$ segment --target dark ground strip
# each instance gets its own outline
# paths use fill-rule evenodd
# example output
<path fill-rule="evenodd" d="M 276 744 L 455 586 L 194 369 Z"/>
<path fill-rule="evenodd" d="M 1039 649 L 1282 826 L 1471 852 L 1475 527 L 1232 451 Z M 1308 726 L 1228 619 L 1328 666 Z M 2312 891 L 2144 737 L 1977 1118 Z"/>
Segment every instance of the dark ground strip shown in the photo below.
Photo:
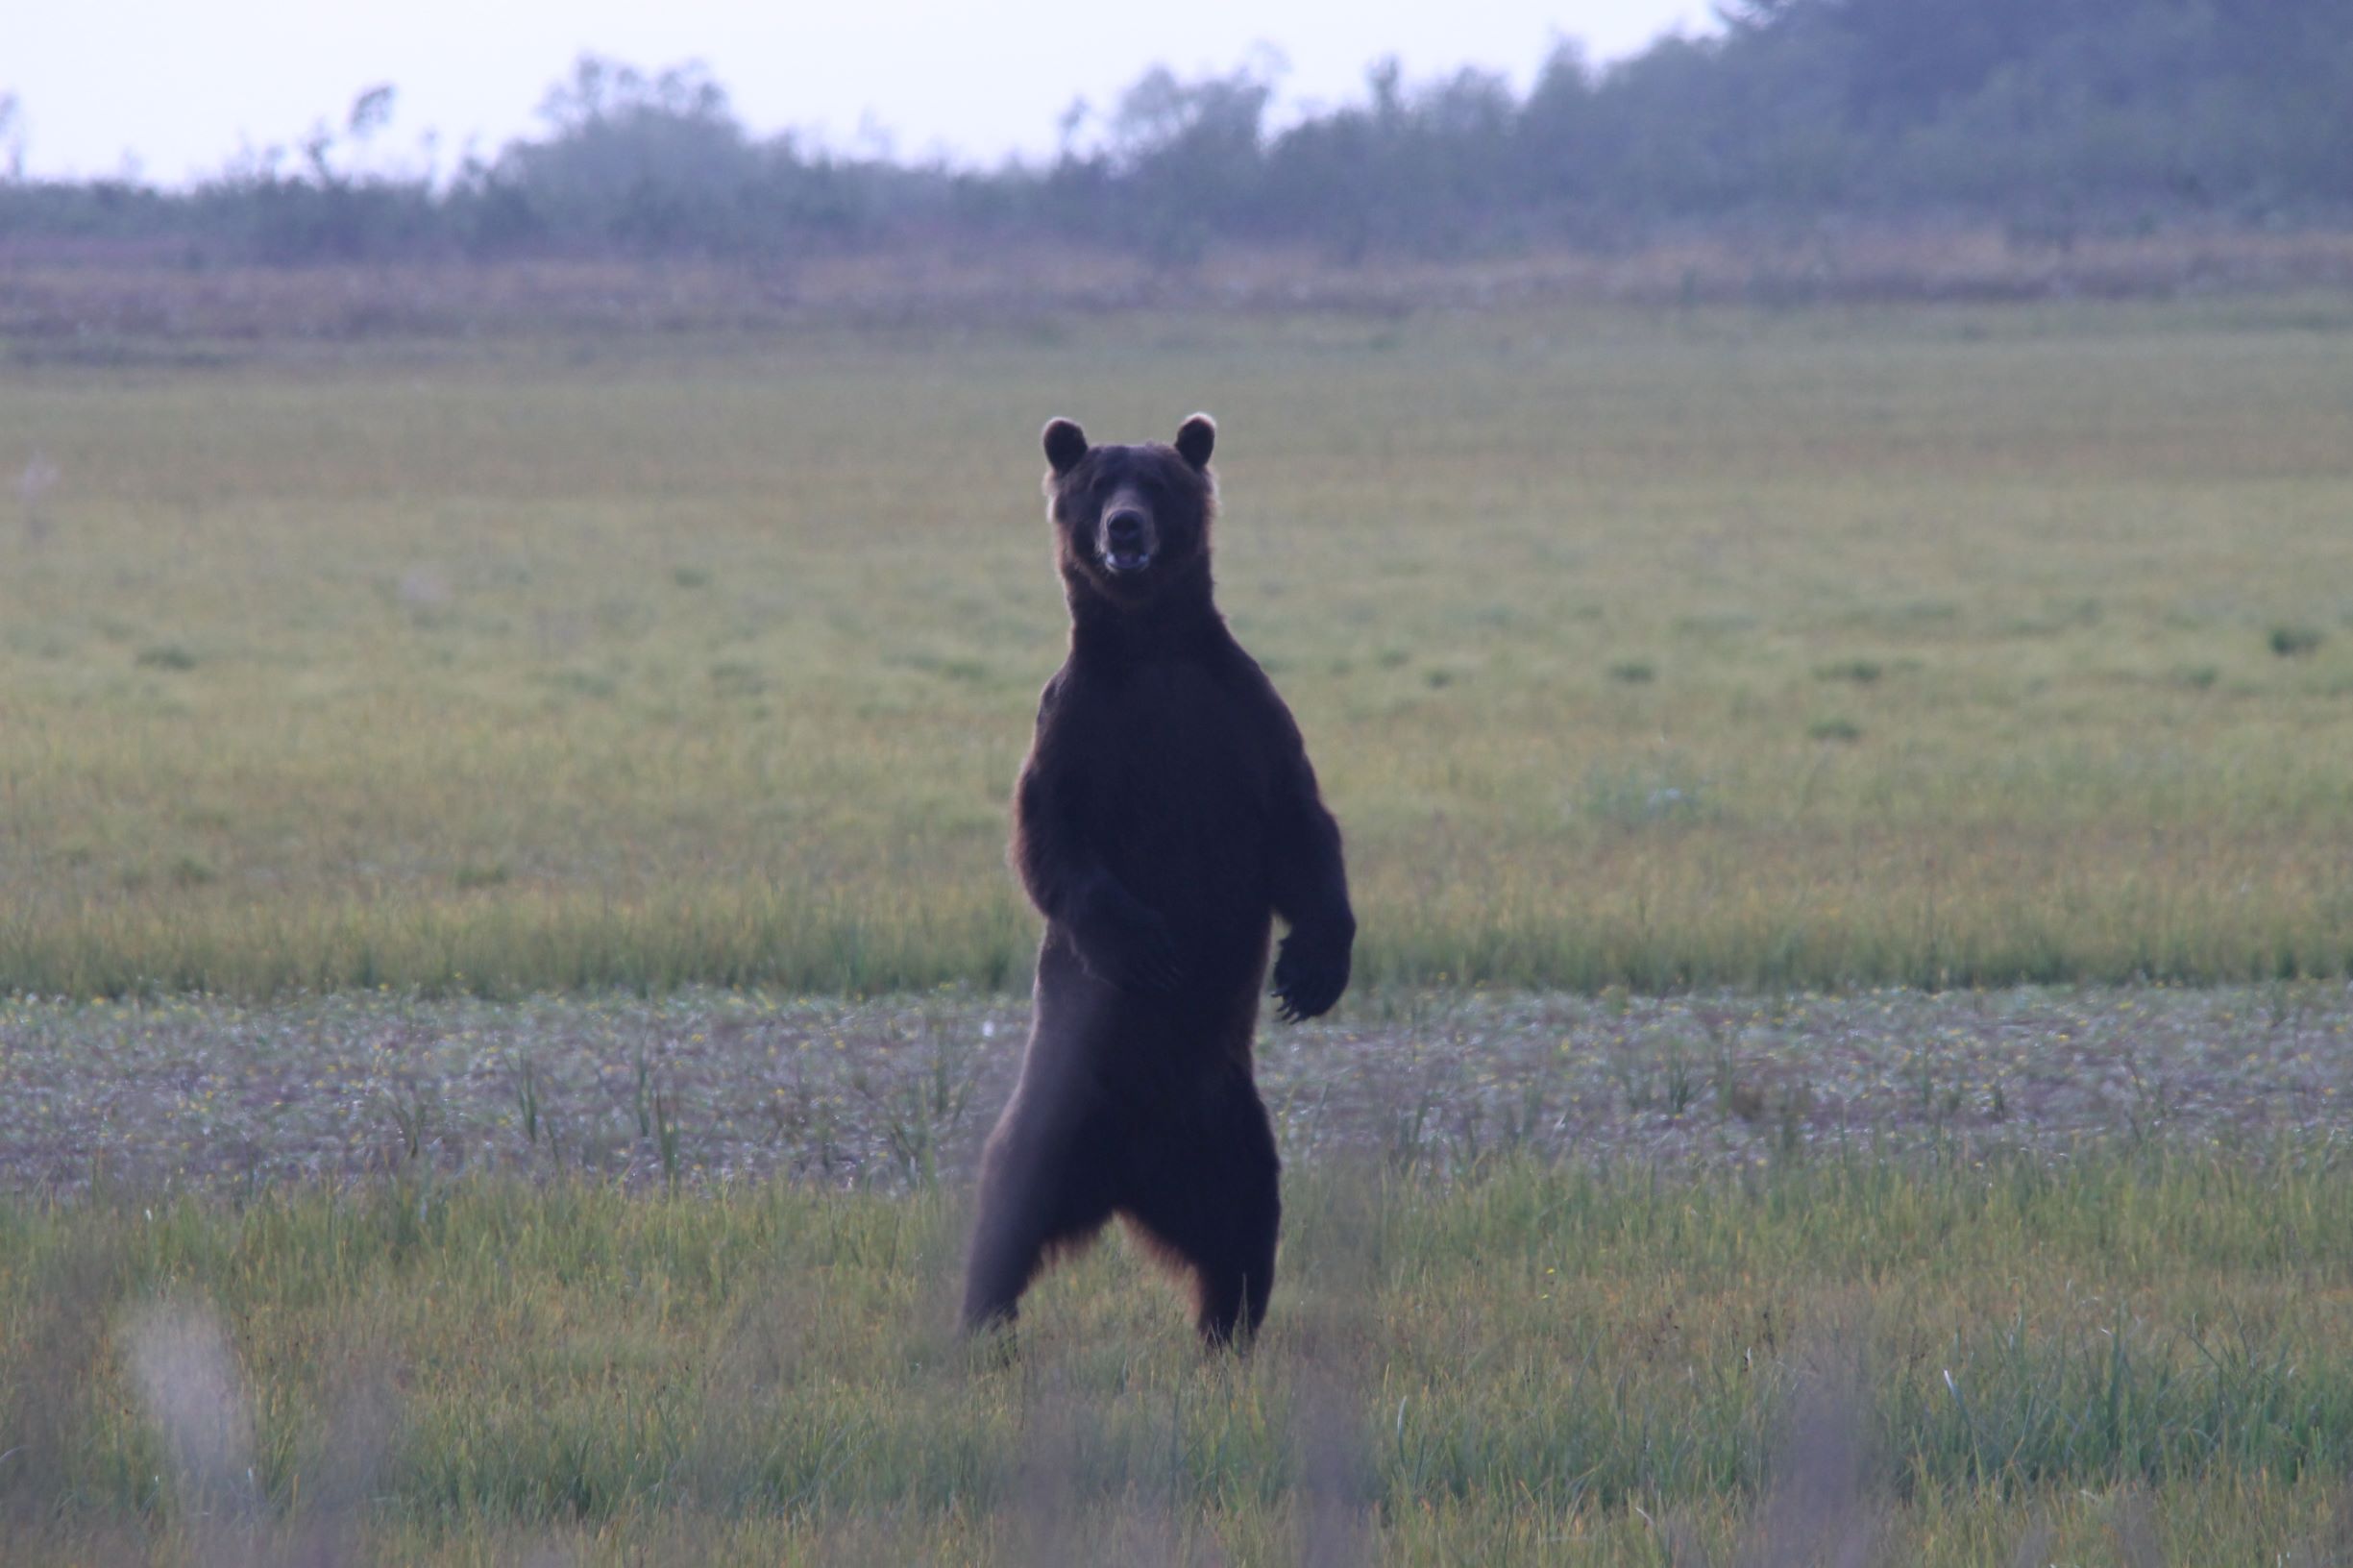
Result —
<path fill-rule="evenodd" d="M 257 1008 L 196 1000 L 149 1005 L 0 1002 L 0 1188 L 70 1192 L 91 1186 L 228 1188 L 397 1170 L 585 1171 L 637 1182 L 704 1184 L 781 1175 L 832 1185 L 896 1184 L 965 1170 L 1010 1086 L 1027 1017 L 1024 1004 L 951 992 L 856 1003 L 699 992 L 659 1000 L 551 997 L 512 1004 L 353 995 Z M 1680 1169 L 1735 1167 L 1815 1151 L 1897 1152 L 1953 1144 L 2062 1152 L 2090 1140 L 2145 1138 L 2253 1145 L 2342 1131 L 2353 1088 L 2353 993 L 2336 983 L 2256 988 L 1656 998 L 1377 992 L 1325 1023 L 1261 1034 L 1261 1079 L 1290 1162 L 1349 1153 L 1451 1172 L 1513 1150 L 1584 1161 L 1633 1159 Z"/>

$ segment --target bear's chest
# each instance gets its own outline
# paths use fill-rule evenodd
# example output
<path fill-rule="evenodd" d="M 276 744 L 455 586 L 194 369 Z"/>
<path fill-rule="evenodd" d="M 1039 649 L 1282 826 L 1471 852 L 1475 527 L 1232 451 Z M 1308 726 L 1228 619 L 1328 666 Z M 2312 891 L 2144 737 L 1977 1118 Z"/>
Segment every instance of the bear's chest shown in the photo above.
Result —
<path fill-rule="evenodd" d="M 1174 665 L 1141 669 L 1109 692 L 1092 719 L 1108 743 L 1097 751 L 1090 814 L 1115 839 L 1163 854 L 1225 859 L 1258 842 L 1269 795 L 1261 728 L 1245 698 L 1199 669 Z"/>

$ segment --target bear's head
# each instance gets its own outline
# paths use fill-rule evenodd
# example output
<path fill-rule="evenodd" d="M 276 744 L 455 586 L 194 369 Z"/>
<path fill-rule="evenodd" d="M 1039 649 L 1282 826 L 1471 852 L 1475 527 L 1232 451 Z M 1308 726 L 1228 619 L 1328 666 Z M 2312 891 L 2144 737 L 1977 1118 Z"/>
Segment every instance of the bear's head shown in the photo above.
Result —
<path fill-rule="evenodd" d="M 1051 468 L 1044 482 L 1062 574 L 1073 594 L 1091 593 L 1117 606 L 1136 608 L 1178 590 L 1207 592 L 1215 486 L 1209 466 L 1216 428 L 1208 415 L 1196 413 L 1184 422 L 1173 444 L 1091 446 L 1078 424 L 1055 418 L 1043 429 L 1043 448 Z"/>

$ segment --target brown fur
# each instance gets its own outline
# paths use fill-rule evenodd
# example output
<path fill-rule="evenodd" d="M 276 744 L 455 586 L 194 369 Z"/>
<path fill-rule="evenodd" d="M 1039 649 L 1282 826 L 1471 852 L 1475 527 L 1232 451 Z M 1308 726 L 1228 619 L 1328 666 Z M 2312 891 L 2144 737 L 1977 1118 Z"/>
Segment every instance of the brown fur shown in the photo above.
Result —
<path fill-rule="evenodd" d="M 969 1329 L 1012 1320 L 1020 1294 L 1047 1257 L 1087 1239 L 1116 1213 L 1160 1255 L 1192 1274 L 1198 1332 L 1214 1345 L 1257 1330 L 1272 1286 L 1280 1206 L 1273 1129 L 1253 1082 L 1252 1043 L 1274 917 L 1287 923 L 1273 987 L 1285 1018 L 1311 1017 L 1331 1008 L 1346 986 L 1355 929 L 1339 841 L 1289 711 L 1214 609 L 1210 570 L 1214 426 L 1196 414 L 1172 445 L 1091 447 L 1067 420 L 1046 427 L 1046 488 L 1072 625 L 1070 654 L 1042 693 L 1034 743 L 1017 786 L 1011 861 L 1047 924 L 1036 969 L 1034 1023 L 1018 1084 L 987 1144 L 964 1310 Z"/>

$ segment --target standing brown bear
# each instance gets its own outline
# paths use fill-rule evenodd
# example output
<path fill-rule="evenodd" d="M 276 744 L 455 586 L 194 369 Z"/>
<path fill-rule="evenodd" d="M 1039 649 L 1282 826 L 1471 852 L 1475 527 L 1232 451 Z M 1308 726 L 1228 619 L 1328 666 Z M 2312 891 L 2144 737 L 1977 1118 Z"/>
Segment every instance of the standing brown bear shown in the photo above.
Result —
<path fill-rule="evenodd" d="M 1273 971 L 1280 1015 L 1293 1020 L 1326 1013 L 1347 986 L 1355 930 L 1337 826 L 1325 807 L 1294 720 L 1259 665 L 1238 645 L 1212 600 L 1213 421 L 1198 413 L 1183 423 L 1174 445 L 1091 446 L 1077 424 L 1057 418 L 1043 431 L 1049 510 L 1071 622 L 1070 653 L 1042 692 L 1032 749 L 1017 782 L 1011 862 L 1046 923 L 1036 969 L 1033 1026 L 1017 1085 L 987 1144 L 962 1317 L 969 1330 L 1012 1320 L 1022 1292 L 1048 1255 L 1085 1243 L 1116 1213 L 1157 1253 L 1192 1275 L 1199 1334 L 1214 1346 L 1257 1330 L 1272 1288 L 1280 1209 L 1273 1128 L 1253 1081 L 1252 1041 L 1274 916 L 1289 926 Z"/>

